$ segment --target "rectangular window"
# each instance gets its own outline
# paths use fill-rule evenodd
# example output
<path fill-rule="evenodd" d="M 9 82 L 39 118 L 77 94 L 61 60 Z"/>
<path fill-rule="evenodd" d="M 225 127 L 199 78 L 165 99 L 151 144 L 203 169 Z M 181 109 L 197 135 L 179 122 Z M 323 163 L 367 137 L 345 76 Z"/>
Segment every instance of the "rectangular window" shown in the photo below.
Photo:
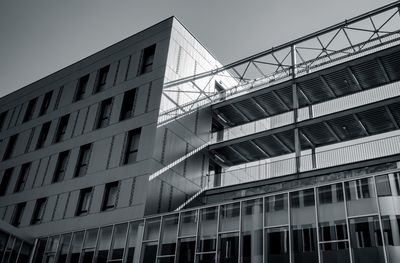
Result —
<path fill-rule="evenodd" d="M 124 95 L 121 109 L 120 116 L 120 121 L 123 120 L 133 117 L 134 113 L 135 102 L 136 98 L 136 89 L 132 89 L 124 93 Z"/>
<path fill-rule="evenodd" d="M 52 183 L 58 182 L 63 180 L 65 176 L 67 166 L 69 154 L 69 151 L 64 151 L 59 154 L 55 171 L 53 177 Z"/>
<path fill-rule="evenodd" d="M 43 147 L 45 142 L 47 138 L 50 127 L 51 122 L 47 122 L 42 125 L 38 140 L 36 147 L 36 149 L 39 149 Z"/>
<path fill-rule="evenodd" d="M 13 168 L 9 168 L 4 171 L 3 177 L 0 184 L 0 196 L 4 196 L 7 190 L 13 171 Z"/>
<path fill-rule="evenodd" d="M 13 226 L 18 227 L 20 225 L 23 213 L 26 206 L 26 202 L 22 202 L 22 203 L 17 204 L 17 206 L 15 207 L 11 223 Z"/>
<path fill-rule="evenodd" d="M 91 144 L 87 144 L 82 146 L 81 145 L 80 149 L 77 163 L 75 171 L 74 177 L 78 177 L 83 176 L 87 173 L 87 170 L 89 163 L 90 156 Z"/>
<path fill-rule="evenodd" d="M 54 91 L 50 91 L 45 94 L 40 110 L 39 115 L 40 116 L 41 116 L 47 113 L 47 111 L 49 107 L 53 92 Z"/>
<path fill-rule="evenodd" d="M 3 112 L 0 114 L 0 131 L 1 131 L 4 125 L 7 113 L 7 111 Z"/>
<path fill-rule="evenodd" d="M 23 122 L 26 122 L 32 119 L 33 115 L 37 102 L 37 98 L 33 98 L 35 99 L 30 100 L 27 107 L 23 120 Z"/>
<path fill-rule="evenodd" d="M 103 91 L 105 88 L 106 83 L 108 74 L 109 73 L 110 65 L 108 65 L 102 68 L 98 71 L 97 81 L 95 90 L 95 94 L 97 92 Z"/>
<path fill-rule="evenodd" d="M 78 82 L 76 92 L 74 101 L 78 101 L 84 98 L 87 93 L 87 88 L 89 80 L 89 74 L 86 75 L 81 77 Z"/>
<path fill-rule="evenodd" d="M 69 116 L 69 114 L 62 116 L 58 124 L 57 131 L 56 129 L 56 134 L 54 139 L 54 143 L 60 142 L 61 141 L 65 139 L 67 126 L 68 126 Z"/>
<path fill-rule="evenodd" d="M 116 182 L 107 183 L 105 186 L 105 189 L 102 206 L 102 211 L 110 210 L 116 207 L 117 203 L 117 200 L 119 183 L 118 181 Z"/>
<path fill-rule="evenodd" d="M 86 188 L 81 190 L 77 207 L 76 214 L 77 216 L 87 214 L 89 211 L 91 201 L 92 193 L 92 188 L 90 187 L 91 188 Z"/>
<path fill-rule="evenodd" d="M 128 133 L 123 163 L 124 164 L 132 163 L 136 161 L 137 157 L 139 143 L 141 131 L 141 129 L 136 129 L 129 132 Z"/>
<path fill-rule="evenodd" d="M 19 192 L 23 190 L 25 186 L 28 176 L 31 164 L 30 162 L 28 163 L 24 163 L 21 167 L 21 168 L 17 182 L 15 187 L 14 192 Z"/>
<path fill-rule="evenodd" d="M 139 69 L 139 75 L 141 75 L 152 71 L 153 67 L 154 58 L 156 46 L 156 44 L 153 45 L 146 48 L 142 51 L 141 61 Z"/>
<path fill-rule="evenodd" d="M 3 156 L 3 160 L 8 160 L 11 156 L 14 150 L 17 138 L 18 138 L 18 134 L 14 134 L 16 135 L 11 136 L 8 142 L 5 152 Z"/>
<path fill-rule="evenodd" d="M 101 102 L 100 108 L 97 121 L 96 127 L 97 129 L 100 128 L 108 126 L 111 114 L 112 104 L 112 100 L 111 98 Z"/>
<path fill-rule="evenodd" d="M 32 217 L 31 221 L 31 225 L 40 223 L 43 219 L 47 198 L 41 198 L 36 201 L 36 202 Z"/>

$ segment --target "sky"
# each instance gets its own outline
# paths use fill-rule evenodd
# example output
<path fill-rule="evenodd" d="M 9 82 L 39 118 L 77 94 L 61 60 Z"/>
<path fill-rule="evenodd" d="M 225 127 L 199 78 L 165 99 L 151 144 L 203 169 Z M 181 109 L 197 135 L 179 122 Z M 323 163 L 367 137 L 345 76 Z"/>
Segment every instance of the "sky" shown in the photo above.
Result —
<path fill-rule="evenodd" d="M 329 26 L 390 3 L 395 0 L 189 0 L 57 0 L 0 0 L 0 97 L 4 96 L 105 48 L 173 15 L 175 15 L 221 63 L 227 64 Z"/>

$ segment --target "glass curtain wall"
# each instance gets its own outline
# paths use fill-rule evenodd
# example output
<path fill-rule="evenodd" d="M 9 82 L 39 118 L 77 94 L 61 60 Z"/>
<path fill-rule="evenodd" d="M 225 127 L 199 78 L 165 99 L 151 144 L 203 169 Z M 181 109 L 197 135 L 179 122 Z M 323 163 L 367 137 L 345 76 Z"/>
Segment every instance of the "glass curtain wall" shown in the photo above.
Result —
<path fill-rule="evenodd" d="M 315 262 L 330 263 L 359 263 L 374 262 L 398 263 L 400 256 L 400 173 L 392 173 L 331 183 L 310 188 L 241 200 L 217 205 L 161 215 L 136 221 L 41 238 L 37 240 L 34 259 L 34 263 L 53 262 L 87 262 L 150 263 L 154 262 L 167 263 L 299 263 L 311 263 Z M 26 250 L 24 244 L 11 238 L 7 239 L 2 238 L 0 242 L 2 258 L 16 258 L 10 248 L 17 247 L 22 251 Z"/>

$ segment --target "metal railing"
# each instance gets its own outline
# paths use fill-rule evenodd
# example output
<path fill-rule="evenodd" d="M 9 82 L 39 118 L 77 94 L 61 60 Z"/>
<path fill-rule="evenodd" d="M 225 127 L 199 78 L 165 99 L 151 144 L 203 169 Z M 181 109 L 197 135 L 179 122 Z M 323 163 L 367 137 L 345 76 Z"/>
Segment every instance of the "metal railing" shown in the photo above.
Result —
<path fill-rule="evenodd" d="M 302 121 L 326 115 L 340 111 L 387 99 L 398 96 L 400 96 L 400 82 L 395 82 L 372 89 L 349 95 L 335 99 L 313 105 L 311 105 L 312 116 L 310 115 L 310 111 L 308 107 L 299 108 L 299 121 Z M 225 129 L 219 132 L 215 132 L 211 134 L 211 143 L 215 143 L 240 137 L 267 130 L 280 127 L 294 123 L 294 115 L 292 111 L 270 117 Z M 224 133 L 221 135 L 218 133 Z"/>
<path fill-rule="evenodd" d="M 316 154 L 310 154 L 310 150 L 304 151 L 300 158 L 300 172 L 304 172 L 346 164 L 382 157 L 388 156 L 400 153 L 400 136 L 396 130 L 397 134 L 389 137 L 381 138 L 365 142 L 365 138 L 360 140 L 361 142 L 345 146 L 332 149 L 326 149 L 329 147 L 322 147 L 316 150 Z M 280 157 L 280 160 L 267 160 L 262 164 L 253 165 L 238 169 L 232 167 L 219 175 L 221 178 L 221 186 L 224 186 L 272 178 L 292 174 L 296 172 L 296 162 L 292 153 L 290 156 Z M 213 178 L 210 178 L 208 188 L 213 188 Z"/>

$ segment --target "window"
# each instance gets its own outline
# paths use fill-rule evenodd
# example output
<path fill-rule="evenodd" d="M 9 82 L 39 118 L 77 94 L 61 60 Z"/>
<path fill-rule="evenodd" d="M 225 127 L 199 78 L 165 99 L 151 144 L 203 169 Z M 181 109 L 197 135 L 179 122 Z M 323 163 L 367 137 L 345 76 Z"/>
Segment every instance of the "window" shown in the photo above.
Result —
<path fill-rule="evenodd" d="M 136 95 L 136 89 L 132 89 L 124 93 L 120 116 L 120 121 L 123 120 L 130 118 L 133 116 L 135 103 Z"/>
<path fill-rule="evenodd" d="M 81 190 L 80 193 L 78 204 L 77 208 L 76 213 L 77 216 L 87 214 L 89 211 L 92 195 L 92 188 L 90 187 L 91 188 L 86 188 Z"/>
<path fill-rule="evenodd" d="M 112 103 L 112 99 L 111 98 L 101 102 L 100 108 L 97 121 L 96 128 L 100 128 L 108 126 L 111 114 Z"/>
<path fill-rule="evenodd" d="M 10 158 L 12 154 L 15 147 L 16 141 L 18 137 L 18 134 L 14 134 L 16 135 L 11 136 L 8 142 L 5 152 L 3 156 L 3 160 L 6 160 Z"/>
<path fill-rule="evenodd" d="M 66 131 L 68 124 L 69 118 L 69 114 L 62 116 L 60 120 L 57 128 L 56 135 L 54 139 L 54 143 L 60 142 L 60 141 L 64 140 L 66 135 Z"/>
<path fill-rule="evenodd" d="M 86 93 L 87 93 L 87 89 L 89 78 L 89 74 L 87 74 L 79 79 L 77 86 L 77 88 L 74 101 L 76 101 L 80 100 L 84 98 Z"/>
<path fill-rule="evenodd" d="M 47 137 L 50 127 L 51 122 L 47 122 L 42 125 L 38 140 L 36 147 L 36 149 L 39 149 L 43 147 L 45 142 L 47 138 Z"/>
<path fill-rule="evenodd" d="M 26 202 L 22 202 L 22 203 L 17 204 L 17 206 L 15 207 L 11 223 L 13 226 L 18 227 L 20 225 L 22 217 L 26 204 Z"/>
<path fill-rule="evenodd" d="M 146 48 L 142 51 L 141 63 L 139 69 L 139 74 L 137 75 L 141 75 L 152 71 L 153 67 L 154 58 L 156 46 L 155 44 Z"/>
<path fill-rule="evenodd" d="M 139 143 L 141 130 L 140 129 L 136 129 L 134 130 L 133 130 L 128 133 L 126 147 L 125 146 L 125 151 L 123 163 L 124 164 L 132 163 L 136 161 Z"/>
<path fill-rule="evenodd" d="M 7 111 L 3 112 L 0 114 L 0 131 L 1 131 L 4 125 L 5 119 L 6 119 Z"/>
<path fill-rule="evenodd" d="M 119 183 L 118 181 L 116 182 L 107 183 L 105 186 L 105 189 L 102 207 L 102 209 L 100 210 L 104 211 L 112 209 L 116 207 L 117 203 L 118 191 Z"/>
<path fill-rule="evenodd" d="M 27 180 L 31 164 L 32 163 L 26 163 L 22 165 L 21 168 L 17 182 L 15 187 L 14 192 L 19 192 L 23 190 Z"/>
<path fill-rule="evenodd" d="M 53 178 L 53 183 L 58 182 L 63 180 L 65 176 L 67 166 L 69 154 L 69 151 L 64 151 L 59 154 L 55 171 Z"/>
<path fill-rule="evenodd" d="M 33 213 L 31 221 L 31 225 L 40 223 L 43 219 L 47 198 L 41 198 L 37 200 L 36 203 Z"/>
<path fill-rule="evenodd" d="M 104 90 L 105 88 L 107 77 L 107 76 L 109 72 L 110 66 L 108 65 L 100 69 L 98 73 L 96 87 L 95 92 L 99 92 Z"/>
<path fill-rule="evenodd" d="M 14 168 L 9 168 L 4 171 L 3 177 L 0 184 L 0 196 L 4 196 L 7 190 L 8 185 L 12 175 L 13 169 Z"/>
<path fill-rule="evenodd" d="M 77 164 L 75 171 L 74 177 L 78 177 L 83 176 L 86 174 L 89 162 L 91 146 L 91 144 L 87 144 L 80 147 L 80 149 Z"/>
<path fill-rule="evenodd" d="M 47 111 L 49 107 L 53 92 L 54 91 L 50 91 L 45 94 L 40 110 L 39 115 L 40 116 L 41 116 L 47 113 Z"/>
<path fill-rule="evenodd" d="M 37 102 L 37 98 L 33 98 L 35 99 L 30 100 L 27 107 L 23 120 L 23 122 L 26 122 L 32 119 L 33 115 Z"/>

